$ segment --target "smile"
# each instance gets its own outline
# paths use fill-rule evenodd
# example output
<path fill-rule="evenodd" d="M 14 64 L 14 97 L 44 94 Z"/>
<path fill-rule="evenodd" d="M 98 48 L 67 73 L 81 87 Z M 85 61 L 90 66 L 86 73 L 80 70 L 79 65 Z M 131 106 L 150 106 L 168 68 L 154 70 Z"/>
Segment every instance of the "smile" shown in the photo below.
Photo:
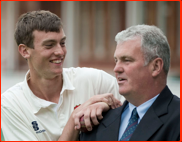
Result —
<path fill-rule="evenodd" d="M 123 81 L 127 79 L 119 78 L 118 77 L 118 81 Z"/>
<path fill-rule="evenodd" d="M 119 85 L 123 84 L 128 80 L 120 77 L 119 76 L 117 80 L 119 81 L 117 81 Z"/>
<path fill-rule="evenodd" d="M 117 79 L 120 81 L 126 80 L 124 79 Z"/>
<path fill-rule="evenodd" d="M 52 60 L 54 61 L 50 61 L 50 62 L 58 64 L 62 62 L 61 60 Z"/>

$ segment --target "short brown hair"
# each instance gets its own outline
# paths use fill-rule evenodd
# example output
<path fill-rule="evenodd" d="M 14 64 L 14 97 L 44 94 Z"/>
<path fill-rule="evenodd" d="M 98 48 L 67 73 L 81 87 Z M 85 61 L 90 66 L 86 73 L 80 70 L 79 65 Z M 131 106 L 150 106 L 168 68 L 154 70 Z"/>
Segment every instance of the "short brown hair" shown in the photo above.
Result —
<path fill-rule="evenodd" d="M 25 44 L 27 46 L 31 48 L 34 48 L 33 42 L 34 38 L 33 33 L 35 30 L 49 32 L 60 32 L 61 27 L 62 29 L 62 24 L 61 20 L 57 15 L 52 13 L 49 11 L 39 10 L 41 11 L 33 11 L 25 13 L 20 16 L 16 25 L 15 33 L 14 35 L 17 45 L 21 44 Z"/>

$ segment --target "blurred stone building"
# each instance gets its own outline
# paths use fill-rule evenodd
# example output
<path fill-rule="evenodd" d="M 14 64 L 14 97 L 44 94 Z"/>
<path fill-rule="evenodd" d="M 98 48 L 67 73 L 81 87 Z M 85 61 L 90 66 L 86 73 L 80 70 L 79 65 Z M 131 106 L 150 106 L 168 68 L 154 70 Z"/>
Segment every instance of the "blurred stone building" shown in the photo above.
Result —
<path fill-rule="evenodd" d="M 18 82 L 23 81 L 24 74 L 28 69 L 26 61 L 22 58 L 18 52 L 18 48 L 14 40 L 14 32 L 16 21 L 20 15 L 26 12 L 36 10 L 48 10 L 58 15 L 62 19 L 64 26 L 64 30 L 67 37 L 67 41 L 66 43 L 68 51 L 64 66 L 67 67 L 75 67 L 79 66 L 83 67 L 93 67 L 104 70 L 112 74 L 113 74 L 114 62 L 113 55 L 115 50 L 116 44 L 114 40 L 116 34 L 130 26 L 140 24 L 156 25 L 164 32 L 168 39 L 171 49 L 171 65 L 169 75 L 173 77 L 169 79 L 168 84 L 173 93 L 180 97 L 180 85 L 179 81 L 180 73 L 180 2 L 178 1 L 105 1 L 94 1 L 46 1 L 1 1 L 1 84 L 1 93 L 13 85 Z M 2 136 L 3 136 L 1 131 L 1 140 L 4 140 Z M 18 73 L 23 72 L 23 75 Z M 174 77 L 178 79 L 173 79 Z"/>
<path fill-rule="evenodd" d="M 2 1 L 1 4 L 1 69 L 2 73 L 25 71 L 28 69 L 26 61 L 18 54 L 17 46 L 14 41 L 14 32 L 15 24 L 19 16 L 23 13 L 34 10 L 48 10 L 60 16 L 63 22 L 65 31 L 67 38 L 67 49 L 68 51 L 65 63 L 65 67 L 78 66 L 94 67 L 100 69 L 107 70 L 108 72 L 112 72 L 114 65 L 113 55 L 116 44 L 114 40 L 116 34 L 121 31 L 132 25 L 141 24 L 146 24 L 155 25 L 162 29 L 168 39 L 171 49 L 171 62 L 170 75 L 180 77 L 180 2 L 176 1 L 114 1 L 101 2 L 93 1 L 46 1 Z"/>

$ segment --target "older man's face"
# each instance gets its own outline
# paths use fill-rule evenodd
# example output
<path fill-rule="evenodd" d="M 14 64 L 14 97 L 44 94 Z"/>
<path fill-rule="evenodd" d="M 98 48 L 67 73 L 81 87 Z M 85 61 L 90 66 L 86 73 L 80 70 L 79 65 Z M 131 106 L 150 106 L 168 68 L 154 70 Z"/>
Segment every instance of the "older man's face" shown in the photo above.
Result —
<path fill-rule="evenodd" d="M 134 38 L 136 39 L 129 40 L 118 44 L 115 51 L 114 56 L 116 64 L 114 70 L 119 87 L 119 93 L 127 98 L 127 97 L 132 98 L 139 97 L 139 95 L 143 95 L 147 86 L 149 85 L 151 77 L 150 67 L 147 65 L 148 66 L 144 66 L 144 58 L 143 54 L 141 50 L 141 39 L 139 38 Z"/>

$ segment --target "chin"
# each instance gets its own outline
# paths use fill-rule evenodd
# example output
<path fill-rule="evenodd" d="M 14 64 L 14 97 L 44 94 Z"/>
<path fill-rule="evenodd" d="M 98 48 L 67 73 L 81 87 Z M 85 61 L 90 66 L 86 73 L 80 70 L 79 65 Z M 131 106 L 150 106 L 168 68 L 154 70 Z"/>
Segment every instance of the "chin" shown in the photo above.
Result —
<path fill-rule="evenodd" d="M 58 76 L 62 75 L 62 71 L 60 72 L 55 72 L 55 75 Z"/>
<path fill-rule="evenodd" d="M 53 72 L 56 74 L 60 74 L 61 72 L 61 75 L 63 71 L 62 67 L 61 69 L 54 70 Z"/>
<path fill-rule="evenodd" d="M 128 92 L 128 91 L 124 89 L 119 89 L 119 93 L 124 96 L 129 93 Z"/>

